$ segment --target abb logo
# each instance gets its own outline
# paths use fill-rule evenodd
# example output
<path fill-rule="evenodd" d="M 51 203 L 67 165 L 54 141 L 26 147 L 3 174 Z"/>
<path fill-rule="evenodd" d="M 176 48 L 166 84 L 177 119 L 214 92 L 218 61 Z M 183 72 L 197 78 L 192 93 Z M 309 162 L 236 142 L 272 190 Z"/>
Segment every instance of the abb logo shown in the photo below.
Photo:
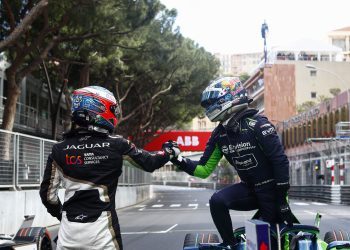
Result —
<path fill-rule="evenodd" d="M 69 165 L 81 165 L 83 164 L 83 160 L 81 156 L 69 156 L 67 153 L 66 156 L 66 164 Z"/>
<path fill-rule="evenodd" d="M 199 140 L 198 136 L 178 136 L 176 142 L 179 144 L 177 145 L 184 146 L 198 146 L 199 144 Z"/>
<path fill-rule="evenodd" d="M 177 142 L 181 150 L 190 151 L 205 151 L 206 144 L 210 137 L 212 131 L 170 131 L 168 132 L 160 133 L 151 141 L 147 144 L 146 144 L 144 148 L 149 151 L 158 151 L 162 146 L 164 142 L 171 140 Z"/>

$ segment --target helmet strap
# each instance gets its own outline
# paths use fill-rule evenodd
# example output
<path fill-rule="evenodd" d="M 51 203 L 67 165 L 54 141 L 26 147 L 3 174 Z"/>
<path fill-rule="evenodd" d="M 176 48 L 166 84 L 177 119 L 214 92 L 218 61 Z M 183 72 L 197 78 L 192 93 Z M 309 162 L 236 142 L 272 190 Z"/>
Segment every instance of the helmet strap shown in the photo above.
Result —
<path fill-rule="evenodd" d="M 99 127 L 97 126 L 89 125 L 88 128 L 89 131 L 92 131 L 101 133 L 108 134 L 110 131 L 104 128 Z"/>
<path fill-rule="evenodd" d="M 242 112 L 248 108 L 248 104 L 246 103 L 244 103 L 239 105 L 233 106 L 226 111 L 226 112 L 222 114 L 222 119 L 220 119 L 223 125 L 224 124 L 225 126 L 225 122 L 227 124 L 229 120 L 237 114 L 241 113 Z"/>
<path fill-rule="evenodd" d="M 91 117 L 86 109 L 82 110 L 81 110 L 73 112 L 72 117 L 72 121 L 76 124 L 83 127 L 87 127 L 92 124 L 94 123 L 94 119 Z"/>

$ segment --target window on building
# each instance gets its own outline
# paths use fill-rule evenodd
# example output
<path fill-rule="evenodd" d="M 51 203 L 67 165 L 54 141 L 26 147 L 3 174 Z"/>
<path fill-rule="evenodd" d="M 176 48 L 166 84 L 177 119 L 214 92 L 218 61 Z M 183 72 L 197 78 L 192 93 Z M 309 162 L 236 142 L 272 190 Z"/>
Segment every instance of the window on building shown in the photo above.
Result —
<path fill-rule="evenodd" d="M 311 98 L 316 98 L 317 97 L 317 93 L 315 92 L 311 92 Z"/>
<path fill-rule="evenodd" d="M 346 42 L 344 38 L 342 39 L 333 39 L 332 42 L 333 45 L 339 47 L 344 51 L 346 50 Z"/>
<path fill-rule="evenodd" d="M 310 76 L 314 76 L 313 77 L 317 76 L 317 70 L 310 70 Z"/>

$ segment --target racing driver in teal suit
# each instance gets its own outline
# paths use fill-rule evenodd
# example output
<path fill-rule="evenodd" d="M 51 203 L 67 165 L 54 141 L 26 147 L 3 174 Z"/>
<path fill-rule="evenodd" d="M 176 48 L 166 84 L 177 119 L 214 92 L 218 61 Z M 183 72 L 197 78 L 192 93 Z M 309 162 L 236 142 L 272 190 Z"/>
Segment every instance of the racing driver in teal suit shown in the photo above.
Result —
<path fill-rule="evenodd" d="M 223 155 L 236 170 L 242 182 L 228 186 L 213 194 L 210 200 L 210 209 L 213 220 L 223 240 L 223 249 L 231 249 L 235 244 L 231 219 L 229 213 L 229 209 L 244 211 L 259 209 L 259 218 L 272 224 L 279 223 L 292 224 L 294 217 L 287 202 L 287 192 L 289 188 L 289 162 L 274 127 L 266 117 L 258 114 L 258 110 L 249 108 L 248 104 L 252 101 L 249 97 L 238 77 L 225 77 L 212 81 L 202 94 L 201 105 L 205 108 L 207 117 L 213 122 L 219 122 L 218 126 L 214 129 L 208 141 L 203 155 L 199 161 L 194 161 L 180 156 L 172 159 L 173 163 L 190 175 L 202 178 L 206 178 L 214 171 Z M 177 143 L 167 142 L 164 146 L 177 148 Z"/>

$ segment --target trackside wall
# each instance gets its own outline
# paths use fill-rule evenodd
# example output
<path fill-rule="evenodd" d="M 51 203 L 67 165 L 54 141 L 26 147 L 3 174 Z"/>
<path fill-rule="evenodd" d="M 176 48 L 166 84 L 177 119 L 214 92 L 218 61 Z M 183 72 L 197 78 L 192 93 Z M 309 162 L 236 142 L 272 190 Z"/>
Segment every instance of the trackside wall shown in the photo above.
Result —
<path fill-rule="evenodd" d="M 48 226 L 58 224 L 58 220 L 47 213 L 46 208 L 42 205 L 38 190 L 27 190 L 23 191 L 0 191 L 0 233 L 11 234 L 16 232 L 20 225 L 25 215 L 36 215 L 32 226 Z M 124 186 L 118 187 L 116 195 L 116 207 L 117 209 L 133 205 L 149 199 L 152 195 L 152 190 L 150 185 L 139 185 L 137 186 Z M 59 195 L 61 201 L 63 201 L 64 195 L 64 190 L 60 190 Z"/>

